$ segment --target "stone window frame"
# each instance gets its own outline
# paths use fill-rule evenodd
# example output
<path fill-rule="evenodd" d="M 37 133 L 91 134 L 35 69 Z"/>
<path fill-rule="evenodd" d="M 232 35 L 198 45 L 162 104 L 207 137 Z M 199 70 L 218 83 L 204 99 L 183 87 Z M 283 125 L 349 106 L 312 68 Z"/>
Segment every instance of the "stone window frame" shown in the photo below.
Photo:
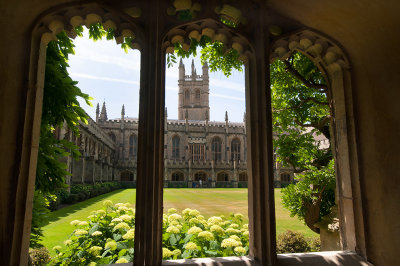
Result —
<path fill-rule="evenodd" d="M 238 178 L 239 180 L 237 181 L 242 182 L 246 182 L 248 181 L 248 177 L 247 172 L 240 172 Z M 242 178 L 244 174 L 245 177 L 243 181 L 243 178 Z"/>
<path fill-rule="evenodd" d="M 220 182 L 227 182 L 229 181 L 229 177 L 230 175 L 225 171 L 222 171 L 218 172 L 216 176 L 217 176 L 217 180 L 215 181 Z M 219 178 L 222 174 L 224 178 L 224 180 L 219 180 Z"/>
<path fill-rule="evenodd" d="M 196 180 L 197 179 L 197 175 L 199 174 L 203 174 L 200 176 L 205 178 L 203 179 L 201 179 L 204 182 L 206 182 L 208 179 L 207 173 L 204 171 L 201 170 L 196 172 L 193 175 L 193 181 L 199 181 L 200 179 Z"/>
<path fill-rule="evenodd" d="M 195 88 L 195 104 L 197 105 L 201 105 L 201 90 L 197 88 L 196 90 Z"/>
<path fill-rule="evenodd" d="M 211 156 L 212 160 L 216 161 L 221 161 L 222 159 L 222 141 L 220 137 L 216 136 L 212 138 L 211 145 Z M 219 145 L 219 146 L 217 145 L 218 143 Z"/>
<path fill-rule="evenodd" d="M 190 89 L 185 89 L 184 92 L 184 105 L 187 106 L 191 104 Z"/>
<path fill-rule="evenodd" d="M 129 141 L 128 139 L 129 145 L 129 156 L 135 158 L 137 157 L 137 142 L 138 140 L 136 134 L 132 133 L 129 137 Z"/>
<path fill-rule="evenodd" d="M 289 173 L 285 172 L 281 173 L 280 174 L 280 181 L 282 182 L 289 183 L 291 180 L 291 175 Z"/>
<path fill-rule="evenodd" d="M 231 148 L 230 150 L 231 154 L 231 161 L 240 161 L 241 155 L 241 142 L 239 138 L 235 137 L 236 138 L 233 138 L 230 144 Z"/>
<path fill-rule="evenodd" d="M 177 160 L 181 159 L 180 158 L 180 142 L 181 138 L 177 135 L 174 135 L 172 138 L 172 159 Z"/>
<path fill-rule="evenodd" d="M 184 181 L 184 173 L 181 171 L 174 171 L 171 175 L 171 181 Z M 174 180 L 176 176 L 179 176 L 178 180 Z"/>
<path fill-rule="evenodd" d="M 358 175 L 358 164 L 356 134 L 354 124 L 350 69 L 340 46 L 319 33 L 308 30 L 312 38 L 300 38 L 292 45 L 290 38 L 293 33 L 277 38 L 277 41 L 268 42 L 268 30 L 264 28 L 262 15 L 258 17 L 259 25 L 251 30 L 258 35 L 249 51 L 245 51 L 246 101 L 249 185 L 249 207 L 250 255 L 245 257 L 225 258 L 211 258 L 208 264 L 231 265 L 275 265 L 279 262 L 288 265 L 296 265 L 299 261 L 319 261 L 326 265 L 333 257 L 340 261 L 349 256 L 360 262 L 366 256 L 364 221 L 361 200 L 361 191 Z M 295 254 L 277 256 L 275 248 L 275 220 L 273 192 L 272 143 L 271 113 L 268 75 L 259 73 L 269 73 L 268 57 L 281 57 L 296 48 L 302 49 L 320 66 L 327 70 L 335 107 L 335 124 L 334 129 L 337 164 L 338 197 L 341 221 L 346 220 L 345 227 L 341 232 L 343 247 L 353 252 L 322 253 L 305 257 Z M 148 136 L 139 134 L 139 146 L 138 177 L 146 175 L 145 179 L 139 178 L 137 185 L 137 215 L 134 265 L 152 265 L 161 263 L 161 228 L 163 157 L 163 122 L 164 98 L 165 57 L 163 54 L 169 46 L 162 46 L 151 36 L 148 43 L 143 42 L 144 31 L 130 24 L 134 30 L 138 30 L 138 42 L 141 49 L 141 79 L 147 80 L 146 84 L 141 83 L 140 119 L 139 130 L 150 129 Z M 23 262 L 27 259 L 24 252 L 28 251 L 31 209 L 40 120 L 43 88 L 46 45 L 63 26 L 68 24 L 59 23 L 60 16 L 52 8 L 51 13 L 45 13 L 33 28 L 32 36 L 27 99 L 27 118 L 23 127 L 24 135 L 22 154 L 20 179 L 28 178 L 21 183 L 19 191 L 24 191 L 15 206 L 24 218 L 19 216 L 15 219 L 16 237 L 12 249 L 12 258 Z M 73 6 L 63 7 L 66 14 L 70 11 L 82 19 L 81 24 L 88 23 L 97 17 L 86 17 L 86 21 L 81 16 L 95 13 L 99 17 L 105 18 L 109 14 L 116 15 L 106 7 L 102 9 L 85 9 L 73 10 Z M 199 259 L 185 262 L 177 261 L 162 261 L 163 265 L 203 265 L 204 260 Z M 161 34 L 158 30 L 158 22 L 146 24 L 146 32 L 155 35 Z M 314 41 L 319 39 L 326 39 L 332 50 L 327 52 L 325 45 Z M 155 8 L 156 16 L 163 16 L 158 4 Z M 156 77 L 153 79 L 145 78 L 146 75 Z M 150 73 L 161 73 L 158 77 Z M 276 44 L 282 40 L 281 45 Z"/>

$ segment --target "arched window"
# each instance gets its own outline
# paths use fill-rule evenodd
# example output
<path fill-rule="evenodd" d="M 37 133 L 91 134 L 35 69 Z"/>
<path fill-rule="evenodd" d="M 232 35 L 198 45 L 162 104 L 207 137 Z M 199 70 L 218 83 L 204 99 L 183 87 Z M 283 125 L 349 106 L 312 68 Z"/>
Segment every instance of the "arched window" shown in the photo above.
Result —
<path fill-rule="evenodd" d="M 221 139 L 219 137 L 215 137 L 212 141 L 211 145 L 211 149 L 212 155 L 211 153 L 212 160 L 217 161 L 221 161 L 221 148 L 222 144 L 221 143 Z"/>
<path fill-rule="evenodd" d="M 129 138 L 129 155 L 135 157 L 136 157 L 137 151 L 137 140 L 136 135 L 131 135 Z"/>
<path fill-rule="evenodd" d="M 239 181 L 248 181 L 248 178 L 247 173 L 240 173 L 239 176 Z"/>
<path fill-rule="evenodd" d="M 182 172 L 174 172 L 173 174 L 172 172 L 171 180 L 174 181 L 184 181 L 184 176 Z"/>
<path fill-rule="evenodd" d="M 201 94 L 199 89 L 197 89 L 195 93 L 195 101 L 197 105 L 200 105 L 200 102 Z"/>
<path fill-rule="evenodd" d="M 239 139 L 235 138 L 237 139 L 232 140 L 231 145 L 231 160 L 234 161 L 239 161 L 240 159 L 240 143 Z"/>
<path fill-rule="evenodd" d="M 189 90 L 186 90 L 184 93 L 184 105 L 189 105 L 190 103 L 190 94 Z"/>
<path fill-rule="evenodd" d="M 286 173 L 282 173 L 281 176 L 281 182 L 289 183 L 291 181 L 290 174 Z"/>
<path fill-rule="evenodd" d="M 114 143 L 116 141 L 116 137 L 114 133 L 111 132 L 108 134 L 109 136 L 112 140 Z"/>
<path fill-rule="evenodd" d="M 172 158 L 175 159 L 179 159 L 180 157 L 180 148 L 179 150 L 180 142 L 180 138 L 178 136 L 174 136 L 172 140 Z"/>
<path fill-rule="evenodd" d="M 122 171 L 120 174 L 120 180 L 123 181 L 134 181 L 134 176 L 133 172 L 125 170 L 126 171 Z"/>
<path fill-rule="evenodd" d="M 195 182 L 196 181 L 201 181 L 199 180 L 206 181 L 207 181 L 207 174 L 204 172 L 197 172 L 194 177 Z"/>
<path fill-rule="evenodd" d="M 219 173 L 217 175 L 217 181 L 229 181 L 229 175 L 227 173 L 223 172 Z"/>

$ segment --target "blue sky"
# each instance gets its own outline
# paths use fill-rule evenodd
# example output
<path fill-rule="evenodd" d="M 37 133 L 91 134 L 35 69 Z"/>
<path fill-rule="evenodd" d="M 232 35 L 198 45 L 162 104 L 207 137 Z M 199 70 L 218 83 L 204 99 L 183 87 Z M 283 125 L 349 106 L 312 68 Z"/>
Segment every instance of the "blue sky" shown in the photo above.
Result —
<path fill-rule="evenodd" d="M 81 105 L 93 119 L 95 116 L 95 110 L 97 103 L 100 103 L 100 108 L 105 99 L 107 110 L 108 118 L 120 118 L 122 104 L 124 104 L 126 116 L 133 117 L 138 117 L 139 101 L 140 52 L 136 50 L 131 50 L 127 53 L 118 45 L 113 41 L 104 40 L 95 42 L 89 39 L 86 34 L 81 38 L 77 37 L 74 41 L 75 46 L 75 55 L 70 56 L 69 61 L 70 68 L 68 70 L 72 78 L 79 82 L 78 85 L 82 91 L 88 94 L 93 98 L 92 102 L 93 106 L 89 107 L 85 103 L 81 101 Z M 210 73 L 210 121 L 224 121 L 225 111 L 228 111 L 230 121 L 242 122 L 245 109 L 244 72 L 234 71 L 232 75 L 227 79 L 221 72 Z M 177 119 L 178 97 L 178 63 L 172 67 L 167 69 L 166 76 L 166 104 L 169 119 Z M 189 74 L 191 70 L 191 59 L 183 59 L 186 69 L 186 73 Z M 200 59 L 195 57 L 195 66 L 199 75 L 202 71 Z"/>

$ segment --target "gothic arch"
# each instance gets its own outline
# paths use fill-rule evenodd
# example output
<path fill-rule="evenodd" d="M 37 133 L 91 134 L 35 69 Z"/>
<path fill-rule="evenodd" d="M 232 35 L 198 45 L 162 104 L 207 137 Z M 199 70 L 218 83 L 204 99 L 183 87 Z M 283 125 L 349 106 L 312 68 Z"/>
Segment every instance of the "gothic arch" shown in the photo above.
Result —
<path fill-rule="evenodd" d="M 285 172 L 281 173 L 280 174 L 280 181 L 286 183 L 287 183 L 291 182 L 291 175 L 289 173 Z"/>
<path fill-rule="evenodd" d="M 218 136 L 214 136 L 211 141 L 211 156 L 212 160 L 217 161 L 221 161 L 222 159 L 222 141 L 220 137 Z"/>
<path fill-rule="evenodd" d="M 271 45 L 272 49 L 270 55 L 270 60 L 282 59 L 286 59 L 295 52 L 300 52 L 309 58 L 319 69 L 326 79 L 328 86 L 328 100 L 332 101 L 332 113 L 334 118 L 333 125 L 333 137 L 332 144 L 334 153 L 339 207 L 341 241 L 344 249 L 355 250 L 356 245 L 361 245 L 363 249 L 366 243 L 356 242 L 356 231 L 363 232 L 363 218 L 361 212 L 362 207 L 361 198 L 354 197 L 354 195 L 360 195 L 360 187 L 358 175 L 357 154 L 350 154 L 349 146 L 352 145 L 356 146 L 355 139 L 351 139 L 350 136 L 355 136 L 354 127 L 354 123 L 352 109 L 345 109 L 352 101 L 350 63 L 343 49 L 333 40 L 325 36 L 310 29 L 306 29 L 279 37 Z M 357 209 L 357 221 L 355 219 L 355 209 Z"/>
<path fill-rule="evenodd" d="M 88 26 L 95 23 L 101 23 L 105 29 L 113 28 L 115 31 L 115 38 L 117 45 L 123 42 L 124 37 L 130 37 L 134 38 L 133 48 L 138 50 L 142 46 L 143 40 L 143 30 L 134 21 L 141 17 L 141 8 L 134 6 L 127 7 L 120 12 L 98 3 L 90 3 L 88 4 L 78 4 L 64 5 L 43 13 L 37 21 L 34 31 L 34 35 L 38 34 L 40 38 L 41 44 L 47 45 L 48 42 L 57 39 L 56 35 L 62 31 L 65 30 L 68 36 L 73 39 L 77 36 L 74 28 L 78 26 Z"/>
<path fill-rule="evenodd" d="M 197 20 L 184 24 L 179 25 L 169 30 L 164 37 L 163 47 L 167 53 L 174 53 L 174 45 L 177 43 L 181 44 L 184 50 L 188 50 L 192 39 L 200 40 L 202 36 L 206 36 L 210 38 L 212 42 L 218 41 L 224 44 L 224 47 L 227 51 L 232 48 L 238 52 L 240 60 L 246 64 L 248 57 L 252 52 L 252 48 L 248 40 L 234 29 L 227 26 L 221 22 L 211 18 L 204 18 L 206 19 Z"/>
<path fill-rule="evenodd" d="M 248 177 L 247 172 L 242 172 L 240 173 L 239 174 L 239 182 L 246 182 L 248 181 Z"/>
<path fill-rule="evenodd" d="M 184 181 L 184 173 L 181 171 L 174 171 L 171 175 L 171 181 Z"/>
<path fill-rule="evenodd" d="M 193 177 L 194 177 L 194 181 L 198 181 L 202 180 L 203 182 L 207 181 L 207 179 L 208 177 L 206 172 L 202 171 L 199 171 L 195 173 Z"/>
<path fill-rule="evenodd" d="M 225 182 L 229 181 L 229 174 L 227 172 L 223 171 L 222 171 L 218 173 L 217 174 L 217 181 L 220 182 Z"/>
<path fill-rule="evenodd" d="M 133 172 L 128 170 L 125 170 L 120 173 L 120 181 L 134 181 L 134 174 Z"/>

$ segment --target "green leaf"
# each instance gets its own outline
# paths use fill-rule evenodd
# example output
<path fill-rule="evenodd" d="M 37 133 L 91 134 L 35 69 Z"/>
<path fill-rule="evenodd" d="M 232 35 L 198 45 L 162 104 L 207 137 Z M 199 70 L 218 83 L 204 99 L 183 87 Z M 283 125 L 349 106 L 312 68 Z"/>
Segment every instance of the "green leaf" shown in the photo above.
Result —
<path fill-rule="evenodd" d="M 95 223 L 97 224 L 93 224 L 95 225 L 89 230 L 89 234 L 91 235 L 96 231 L 98 230 L 99 226 L 99 224 Z"/>
<path fill-rule="evenodd" d="M 120 240 L 122 237 L 122 235 L 120 234 L 113 234 L 113 239 L 116 241 Z"/>
<path fill-rule="evenodd" d="M 128 243 L 124 242 L 117 242 L 117 249 L 119 250 L 128 249 Z"/>
<path fill-rule="evenodd" d="M 119 251 L 118 256 L 119 258 L 125 255 L 127 251 L 126 249 L 123 249 Z"/>

